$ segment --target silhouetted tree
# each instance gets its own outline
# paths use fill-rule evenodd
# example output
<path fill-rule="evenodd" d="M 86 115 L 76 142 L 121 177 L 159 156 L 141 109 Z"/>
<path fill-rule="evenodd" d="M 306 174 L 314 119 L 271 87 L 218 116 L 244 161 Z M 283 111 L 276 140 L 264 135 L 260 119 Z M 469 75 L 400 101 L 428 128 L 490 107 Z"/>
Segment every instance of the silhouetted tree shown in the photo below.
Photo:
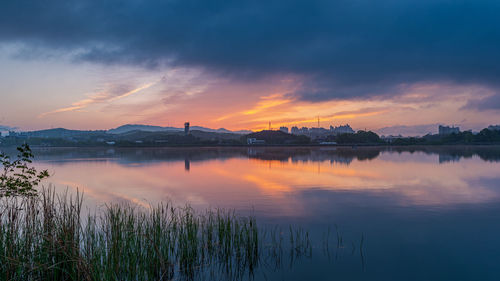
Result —
<path fill-rule="evenodd" d="M 48 171 L 46 170 L 39 172 L 33 167 L 29 167 L 28 164 L 32 163 L 32 159 L 34 156 L 28 144 L 24 144 L 17 148 L 18 152 L 17 159 L 13 160 L 7 155 L 0 151 L 0 162 L 3 167 L 3 171 L 0 175 L 0 197 L 9 196 L 33 196 L 37 195 L 36 187 L 42 179 L 49 177 Z"/>
<path fill-rule="evenodd" d="M 356 133 L 352 134 L 347 133 L 339 135 L 335 138 L 339 144 L 349 144 L 368 143 L 380 143 L 381 141 L 380 137 L 375 133 L 371 131 L 361 131 L 361 130 Z"/>

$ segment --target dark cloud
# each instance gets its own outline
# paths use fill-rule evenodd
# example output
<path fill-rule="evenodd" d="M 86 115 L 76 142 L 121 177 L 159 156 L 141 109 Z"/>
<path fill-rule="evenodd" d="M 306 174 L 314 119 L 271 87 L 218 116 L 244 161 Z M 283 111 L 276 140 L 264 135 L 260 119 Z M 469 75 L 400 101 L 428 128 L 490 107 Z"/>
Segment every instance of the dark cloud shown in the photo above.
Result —
<path fill-rule="evenodd" d="M 480 99 L 476 99 L 468 101 L 468 103 L 462 108 L 466 109 L 485 110 L 496 110 L 500 109 L 500 95 L 496 94 Z"/>
<path fill-rule="evenodd" d="M 296 94 L 303 99 L 316 101 L 337 98 L 369 97 L 384 94 L 398 94 L 400 83 L 429 82 L 445 82 L 459 84 L 478 84 L 493 88 L 499 87 L 500 63 L 500 2 L 488 0 L 481 1 L 473 0 L 382 0 L 378 1 L 360 0 L 230 0 L 224 1 L 184 0 L 54 0 L 50 1 L 28 0 L 6 1 L 0 3 L 0 41 L 22 43 L 25 47 L 33 46 L 73 52 L 76 59 L 105 63 L 138 64 L 147 67 L 157 67 L 164 64 L 201 67 L 219 75 L 236 79 L 256 79 L 273 75 L 297 75 L 305 79 L 302 87 Z"/>

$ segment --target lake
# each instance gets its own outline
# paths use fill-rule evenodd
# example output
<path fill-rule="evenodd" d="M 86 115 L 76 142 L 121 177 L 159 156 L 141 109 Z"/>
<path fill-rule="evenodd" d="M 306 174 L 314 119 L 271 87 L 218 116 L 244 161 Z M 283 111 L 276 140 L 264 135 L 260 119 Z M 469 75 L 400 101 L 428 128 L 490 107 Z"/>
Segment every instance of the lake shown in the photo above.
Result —
<path fill-rule="evenodd" d="M 188 204 L 200 210 L 210 207 L 234 209 L 238 214 L 255 216 L 263 228 L 280 227 L 281 231 L 287 231 L 290 225 L 309 231 L 312 243 L 312 256 L 293 257 L 277 267 L 263 264 L 254 274 L 257 280 L 500 280 L 500 147 L 427 147 L 399 148 L 369 147 L 347 148 L 335 147 L 262 147 L 219 148 L 35 148 L 36 167 L 48 169 L 52 176 L 44 184 L 52 183 L 58 190 L 84 190 L 87 208 L 99 208 L 112 202 L 146 206 L 169 200 L 178 206 Z"/>

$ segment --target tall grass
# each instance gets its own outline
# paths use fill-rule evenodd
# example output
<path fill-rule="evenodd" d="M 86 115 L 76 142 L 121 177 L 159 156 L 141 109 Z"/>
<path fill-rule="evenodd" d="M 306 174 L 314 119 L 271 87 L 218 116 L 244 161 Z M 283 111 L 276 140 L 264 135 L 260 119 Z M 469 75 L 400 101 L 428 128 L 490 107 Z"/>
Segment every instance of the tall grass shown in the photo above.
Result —
<path fill-rule="evenodd" d="M 247 275 L 251 276 L 260 259 L 260 236 L 255 219 L 251 217 L 237 217 L 234 212 L 222 210 L 210 210 L 200 213 L 189 207 L 177 208 L 169 204 L 161 204 L 146 210 L 128 205 L 109 205 L 104 210 L 82 217 L 82 198 L 80 193 L 73 197 L 65 195 L 59 196 L 52 191 L 43 191 L 40 197 L 0 199 L 0 280 L 155 280 L 194 279 L 198 276 L 215 278 L 223 274 L 225 279 L 235 280 Z"/>
<path fill-rule="evenodd" d="M 237 216 L 233 211 L 214 209 L 198 212 L 188 206 L 176 207 L 168 202 L 147 208 L 123 204 L 112 204 L 91 213 L 82 211 L 82 195 L 56 194 L 54 189 L 41 191 L 40 197 L 0 198 L 0 280 L 195 280 L 235 280 L 252 279 L 257 269 L 262 266 L 271 271 L 282 269 L 284 261 L 291 266 L 301 258 L 311 258 L 313 248 L 309 233 L 300 227 L 289 227 L 288 231 L 277 226 L 267 229 L 259 229 L 254 217 Z M 337 228 L 336 255 L 343 252 L 344 244 L 343 239 Z M 324 236 L 323 251 L 330 257 L 329 230 Z M 359 248 L 364 269 L 363 236 Z"/>

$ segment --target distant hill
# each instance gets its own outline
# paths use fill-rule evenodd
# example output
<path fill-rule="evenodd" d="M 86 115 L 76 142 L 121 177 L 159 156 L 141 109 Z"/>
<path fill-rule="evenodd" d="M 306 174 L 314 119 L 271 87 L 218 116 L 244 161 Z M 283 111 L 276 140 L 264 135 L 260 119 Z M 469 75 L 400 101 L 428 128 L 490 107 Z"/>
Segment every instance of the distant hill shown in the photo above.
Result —
<path fill-rule="evenodd" d="M 437 129 L 439 124 L 428 124 L 416 125 L 412 126 L 398 125 L 387 127 L 381 128 L 375 131 L 381 135 L 391 135 L 414 136 L 422 136 L 431 133 L 437 133 Z"/>
<path fill-rule="evenodd" d="M 134 130 L 118 134 L 107 134 L 108 138 L 116 143 L 116 145 L 140 145 L 153 146 L 176 145 L 217 145 L 240 144 L 240 135 L 232 133 L 208 132 L 197 130 L 190 130 L 189 134 L 185 135 L 183 131 L 176 130 L 176 131 L 171 130 L 167 131 L 150 131 Z"/>
<path fill-rule="evenodd" d="M 222 133 L 241 134 L 248 134 L 253 132 L 249 130 L 243 130 L 233 131 L 225 129 L 226 128 L 213 129 L 197 126 L 193 126 L 192 125 L 191 130 L 197 130 L 207 132 Z"/>
<path fill-rule="evenodd" d="M 175 135 L 178 136 L 184 136 L 184 132 L 178 131 L 154 131 L 132 130 L 134 131 L 129 131 L 119 134 L 114 134 L 113 139 L 132 141 L 136 141 L 138 140 L 142 141 L 149 140 L 156 140 L 171 137 Z M 214 141 L 223 140 L 240 140 L 240 135 L 232 133 L 208 132 L 197 130 L 191 130 L 189 135 L 197 138 L 201 140 L 210 140 Z"/>
<path fill-rule="evenodd" d="M 101 135 L 105 133 L 105 131 L 103 130 L 88 131 L 82 130 L 71 130 L 63 128 L 53 128 L 55 129 L 50 129 L 35 131 L 28 132 L 26 133 L 29 137 L 50 138 L 62 138 L 82 136 L 90 136 Z"/>
<path fill-rule="evenodd" d="M 148 125 L 130 124 L 126 124 L 113 129 L 107 130 L 107 133 L 112 134 L 121 134 L 134 131 L 155 132 L 177 131 L 179 132 L 185 130 L 182 128 L 183 129 L 172 127 L 168 127 L 154 126 Z"/>
<path fill-rule="evenodd" d="M 107 133 L 112 134 L 120 134 L 132 131 L 158 132 L 180 132 L 184 131 L 184 128 L 169 127 L 155 126 L 148 125 L 132 124 L 127 124 L 116 128 L 108 130 Z M 205 132 L 222 133 L 246 134 L 251 133 L 251 131 L 245 130 L 235 131 L 231 131 L 224 128 L 214 129 L 197 126 L 191 126 L 189 130 L 196 130 Z"/>

